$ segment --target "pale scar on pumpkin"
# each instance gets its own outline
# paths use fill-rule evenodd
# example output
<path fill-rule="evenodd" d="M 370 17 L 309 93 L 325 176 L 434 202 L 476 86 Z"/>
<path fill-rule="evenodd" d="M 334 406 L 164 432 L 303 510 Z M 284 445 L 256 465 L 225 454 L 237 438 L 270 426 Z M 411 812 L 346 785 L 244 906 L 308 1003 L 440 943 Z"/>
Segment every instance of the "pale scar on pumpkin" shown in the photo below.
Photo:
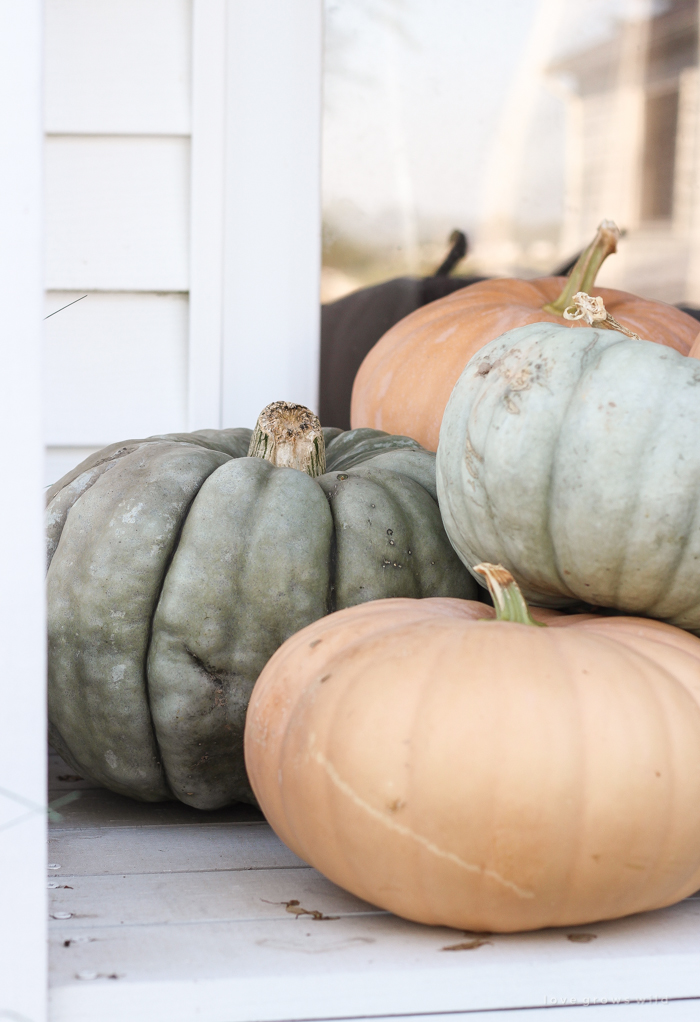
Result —
<path fill-rule="evenodd" d="M 339 774 L 331 762 L 317 749 L 310 754 L 323 769 L 335 787 L 350 799 L 357 806 L 388 829 L 415 842 L 435 856 L 453 863 L 468 872 L 479 874 L 514 892 L 521 899 L 531 899 L 535 897 L 534 892 L 522 888 L 513 882 L 503 877 L 497 872 L 469 862 L 452 852 L 442 849 L 427 838 L 393 819 L 364 800 Z"/>

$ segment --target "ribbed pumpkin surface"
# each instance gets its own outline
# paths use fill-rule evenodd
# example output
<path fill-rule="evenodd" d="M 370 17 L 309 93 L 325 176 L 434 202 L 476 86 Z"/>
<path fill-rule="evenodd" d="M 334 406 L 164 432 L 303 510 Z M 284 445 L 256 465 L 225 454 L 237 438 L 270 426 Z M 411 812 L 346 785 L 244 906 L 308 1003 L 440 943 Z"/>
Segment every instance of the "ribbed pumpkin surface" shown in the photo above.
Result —
<path fill-rule="evenodd" d="M 502 564 L 513 574 L 529 602 L 562 608 L 580 601 L 656 618 L 700 632 L 700 362 L 658 345 L 625 337 L 617 331 L 535 324 L 512 331 L 490 343 L 469 363 L 454 390 L 443 420 L 437 464 L 439 501 L 446 529 L 463 562 L 471 567 L 484 560 Z"/>
<path fill-rule="evenodd" d="M 246 759 L 253 788 L 274 830 L 301 857 L 360 898 L 422 923 L 496 932 L 588 923 L 672 904 L 700 887 L 700 640 L 669 626 L 626 618 L 548 617 L 548 628 L 488 620 L 491 608 L 450 600 L 393 600 L 346 610 L 315 623 L 289 640 L 268 663 L 253 692 L 246 729 Z"/>
<path fill-rule="evenodd" d="M 150 801 L 175 798 L 199 808 L 215 808 L 236 800 L 254 800 L 245 773 L 242 744 L 246 707 L 255 679 L 271 655 L 289 636 L 331 610 L 386 596 L 472 595 L 477 590 L 446 539 L 435 497 L 435 458 L 410 439 L 363 430 L 352 433 L 326 431 L 327 473 L 317 478 L 246 455 L 252 431 L 243 429 L 166 436 L 114 445 L 91 458 L 49 491 L 48 521 L 49 716 L 53 743 L 75 768 L 117 792 Z"/>

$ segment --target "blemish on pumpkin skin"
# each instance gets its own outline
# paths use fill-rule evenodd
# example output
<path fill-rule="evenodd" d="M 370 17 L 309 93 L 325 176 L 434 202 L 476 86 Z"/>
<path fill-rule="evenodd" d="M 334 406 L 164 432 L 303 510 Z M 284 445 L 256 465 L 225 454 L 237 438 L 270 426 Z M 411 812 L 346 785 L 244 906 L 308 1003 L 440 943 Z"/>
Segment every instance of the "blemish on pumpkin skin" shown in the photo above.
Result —
<path fill-rule="evenodd" d="M 510 390 L 517 392 L 527 389 L 532 385 L 530 368 L 526 366 L 515 372 L 508 370 L 503 370 L 502 374 L 509 383 Z"/>
<path fill-rule="evenodd" d="M 322 642 L 322 639 L 317 639 L 315 640 L 309 644 L 309 648 L 314 648 Z"/>
<path fill-rule="evenodd" d="M 380 823 L 389 830 L 415 842 L 435 857 L 449 861 L 467 872 L 480 875 L 514 892 L 521 899 L 531 899 L 535 897 L 534 892 L 520 887 L 495 871 L 465 860 L 453 852 L 442 849 L 428 838 L 414 831 L 407 826 L 398 822 L 362 798 L 338 773 L 333 765 L 320 750 L 313 750 L 315 736 L 311 735 L 309 743 L 311 756 L 325 772 L 333 785 L 369 816 Z"/>

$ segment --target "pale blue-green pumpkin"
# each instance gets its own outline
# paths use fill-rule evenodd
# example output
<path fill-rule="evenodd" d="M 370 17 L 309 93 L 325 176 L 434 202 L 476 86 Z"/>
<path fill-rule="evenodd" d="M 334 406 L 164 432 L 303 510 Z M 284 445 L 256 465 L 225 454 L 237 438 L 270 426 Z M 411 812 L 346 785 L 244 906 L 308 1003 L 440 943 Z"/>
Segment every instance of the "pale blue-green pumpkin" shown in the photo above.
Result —
<path fill-rule="evenodd" d="M 326 472 L 316 476 L 248 455 L 251 435 L 249 428 L 160 436 L 111 446 L 88 459 L 52 487 L 48 495 L 49 716 L 53 743 L 73 767 L 115 791 L 151 802 L 175 798 L 199 808 L 215 808 L 237 800 L 254 801 L 245 772 L 242 744 L 247 703 L 255 680 L 270 656 L 292 634 L 331 611 L 381 597 L 472 596 L 479 590 L 452 550 L 442 527 L 435 492 L 435 457 L 410 439 L 370 430 L 325 430 Z"/>
<path fill-rule="evenodd" d="M 700 362 L 659 344 L 628 337 L 614 330 L 537 323 L 510 331 L 485 346 L 469 361 L 452 393 L 442 424 L 437 459 L 438 496 L 445 528 L 456 551 L 469 568 L 482 561 L 503 564 L 513 574 L 529 601 L 546 607 L 565 608 L 582 602 L 659 619 L 700 634 Z"/>

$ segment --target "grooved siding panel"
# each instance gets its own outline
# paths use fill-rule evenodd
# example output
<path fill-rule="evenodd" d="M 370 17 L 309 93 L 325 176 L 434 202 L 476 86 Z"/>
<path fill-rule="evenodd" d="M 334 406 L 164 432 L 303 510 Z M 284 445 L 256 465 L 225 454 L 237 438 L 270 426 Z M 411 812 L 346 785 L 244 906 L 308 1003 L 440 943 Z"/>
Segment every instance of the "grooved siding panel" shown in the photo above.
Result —
<path fill-rule="evenodd" d="M 45 374 L 48 382 L 46 397 L 46 441 L 50 446 L 101 447 L 116 440 L 184 430 L 187 344 L 187 296 L 179 294 L 89 293 L 85 299 L 46 321 L 44 355 Z M 52 292 L 47 295 L 47 313 L 79 297 L 81 292 Z"/>
<path fill-rule="evenodd" d="M 190 128 L 190 93 L 191 5 L 189 0 L 45 0 L 45 130 L 50 133 L 188 134 Z"/>
<path fill-rule="evenodd" d="M 44 392 L 47 484 L 57 479 L 94 449 L 120 439 L 186 429 L 189 263 L 192 6 L 188 0 L 45 0 L 45 233 L 47 314 L 85 293 L 89 297 L 46 321 Z"/>
<path fill-rule="evenodd" d="M 101 290 L 185 291 L 188 287 L 188 233 L 189 140 L 177 137 L 60 137 L 50 137 L 46 144 L 46 286 L 52 290 L 88 289 Z"/>

